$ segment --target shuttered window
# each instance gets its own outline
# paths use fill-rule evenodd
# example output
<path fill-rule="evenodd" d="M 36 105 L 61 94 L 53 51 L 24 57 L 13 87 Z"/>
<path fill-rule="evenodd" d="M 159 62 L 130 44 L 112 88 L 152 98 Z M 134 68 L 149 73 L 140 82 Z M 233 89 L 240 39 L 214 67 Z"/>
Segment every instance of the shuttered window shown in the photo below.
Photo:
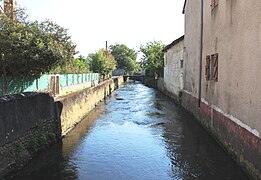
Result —
<path fill-rule="evenodd" d="M 208 81 L 213 80 L 217 82 L 218 80 L 218 54 L 216 53 L 217 54 L 207 55 L 206 57 L 205 74 L 206 80 Z"/>
<path fill-rule="evenodd" d="M 213 75 L 213 80 L 217 82 L 218 80 L 218 54 L 217 53 L 213 55 L 213 70 L 214 68 Z"/>
<path fill-rule="evenodd" d="M 210 79 L 210 56 L 208 56 L 210 55 L 206 56 L 206 60 L 205 71 L 206 80 L 209 81 Z"/>

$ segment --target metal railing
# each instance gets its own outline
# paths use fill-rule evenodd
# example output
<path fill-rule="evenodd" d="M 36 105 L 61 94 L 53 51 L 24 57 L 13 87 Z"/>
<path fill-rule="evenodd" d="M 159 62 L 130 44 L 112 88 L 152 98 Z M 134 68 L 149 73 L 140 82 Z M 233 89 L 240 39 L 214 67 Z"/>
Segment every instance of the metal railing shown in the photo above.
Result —
<path fill-rule="evenodd" d="M 0 96 L 3 95 L 10 95 L 19 93 L 23 92 L 38 91 L 54 91 L 55 88 L 57 90 L 53 93 L 56 94 L 65 91 L 71 89 L 79 88 L 80 86 L 84 86 L 86 87 L 91 86 L 99 81 L 99 74 L 97 73 L 90 73 L 88 74 L 67 74 L 47 75 L 43 75 L 39 77 L 30 77 L 22 79 L 16 79 L 6 78 L 5 81 L 1 77 L 0 80 Z"/>

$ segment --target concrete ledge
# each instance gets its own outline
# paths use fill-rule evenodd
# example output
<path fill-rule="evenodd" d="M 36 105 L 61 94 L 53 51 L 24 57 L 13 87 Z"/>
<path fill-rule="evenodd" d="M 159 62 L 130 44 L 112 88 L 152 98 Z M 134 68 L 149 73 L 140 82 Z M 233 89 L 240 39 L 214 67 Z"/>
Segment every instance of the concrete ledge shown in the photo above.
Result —
<path fill-rule="evenodd" d="M 84 89 L 67 95 L 61 96 L 56 98 L 55 101 L 60 103 L 61 109 L 61 118 L 60 116 L 61 124 L 61 129 L 62 135 L 66 134 L 78 124 L 90 111 L 94 109 L 97 104 L 109 95 L 111 94 L 111 92 L 118 88 L 123 82 L 123 78 L 124 77 L 120 76 L 105 81 L 101 83 L 94 87 Z"/>

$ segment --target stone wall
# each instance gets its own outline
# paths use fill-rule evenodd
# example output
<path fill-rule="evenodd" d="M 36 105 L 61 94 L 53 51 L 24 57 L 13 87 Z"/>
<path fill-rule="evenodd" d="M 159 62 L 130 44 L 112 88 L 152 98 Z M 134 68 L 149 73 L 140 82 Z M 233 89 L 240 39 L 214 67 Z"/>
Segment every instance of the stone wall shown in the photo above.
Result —
<path fill-rule="evenodd" d="M 59 116 L 56 112 L 56 105 L 53 98 L 48 95 L 50 94 L 42 93 L 24 93 L 19 95 L 7 96 L 2 96 L 0 100 L 0 177 L 13 170 L 24 165 L 41 150 L 47 147 L 54 142 L 60 137 L 60 131 L 59 124 L 57 116 Z"/>
<path fill-rule="evenodd" d="M 123 77 L 117 77 L 105 81 L 92 88 L 87 88 L 58 98 L 54 100 L 48 93 L 24 93 L 11 96 L 2 96 L 0 99 L 0 179 L 14 170 L 20 168 L 28 162 L 41 151 L 49 147 L 51 144 L 56 142 L 86 116 L 96 105 L 110 94 L 115 89 L 119 87 L 119 85 L 123 83 Z"/>
<path fill-rule="evenodd" d="M 119 85 L 123 83 L 123 77 L 119 76 L 103 82 L 94 87 L 85 89 L 60 97 L 56 98 L 56 102 L 59 102 L 60 105 L 62 110 L 61 117 L 61 129 L 62 135 L 64 135 L 72 129 L 93 109 L 95 108 L 95 107 L 99 102 L 104 100 L 111 92 L 119 87 Z"/>
<path fill-rule="evenodd" d="M 157 79 L 148 77 L 145 77 L 143 82 L 146 86 L 157 89 L 158 87 Z"/>

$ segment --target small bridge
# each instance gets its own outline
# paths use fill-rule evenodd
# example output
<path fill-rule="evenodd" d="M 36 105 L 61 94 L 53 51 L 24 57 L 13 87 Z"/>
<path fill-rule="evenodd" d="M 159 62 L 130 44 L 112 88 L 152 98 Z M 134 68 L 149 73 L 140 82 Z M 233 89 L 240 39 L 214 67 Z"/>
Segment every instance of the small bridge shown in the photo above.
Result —
<path fill-rule="evenodd" d="M 128 80 L 139 81 L 143 82 L 144 78 L 144 76 L 142 75 L 124 75 L 123 78 L 124 78 L 124 82 L 126 82 Z"/>

